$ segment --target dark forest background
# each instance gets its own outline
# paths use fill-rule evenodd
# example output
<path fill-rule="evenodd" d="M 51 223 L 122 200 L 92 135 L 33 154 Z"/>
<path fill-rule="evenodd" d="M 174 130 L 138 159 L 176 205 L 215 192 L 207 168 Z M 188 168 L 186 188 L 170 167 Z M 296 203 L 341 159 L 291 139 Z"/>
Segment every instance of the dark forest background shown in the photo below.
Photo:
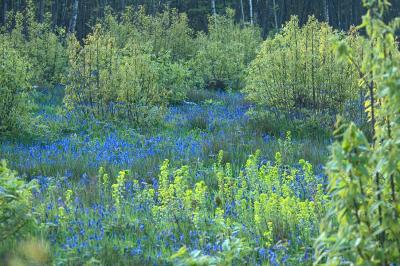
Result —
<path fill-rule="evenodd" d="M 207 17 L 214 12 L 222 15 L 228 7 L 235 9 L 237 22 L 258 24 L 262 28 L 264 37 L 277 29 L 293 15 L 297 15 L 301 23 L 305 23 L 309 15 L 315 15 L 319 20 L 328 21 L 334 28 L 346 30 L 352 25 L 360 24 L 362 15 L 365 11 L 362 6 L 362 0 L 36 0 L 38 20 L 43 20 L 46 13 L 51 13 L 54 25 L 68 28 L 76 11 L 77 13 L 76 31 L 79 37 L 85 36 L 90 30 L 95 21 L 104 15 L 106 9 L 108 5 L 116 12 L 120 12 L 130 5 L 136 8 L 144 6 L 149 14 L 155 14 L 163 10 L 167 6 L 177 9 L 181 12 L 187 13 L 192 27 L 196 30 L 207 30 Z M 23 10 L 26 4 L 26 0 L 0 0 L 1 6 L 1 25 L 6 22 L 8 12 Z M 400 0 L 391 1 L 393 7 L 387 14 L 387 19 L 394 17 L 400 13 Z"/>

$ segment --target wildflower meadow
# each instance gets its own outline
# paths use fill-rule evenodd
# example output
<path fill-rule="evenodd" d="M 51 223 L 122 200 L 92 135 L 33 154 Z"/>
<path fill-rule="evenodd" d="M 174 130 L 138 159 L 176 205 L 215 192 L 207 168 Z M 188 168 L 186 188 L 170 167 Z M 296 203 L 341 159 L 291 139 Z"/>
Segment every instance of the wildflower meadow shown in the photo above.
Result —
<path fill-rule="evenodd" d="M 400 265 L 400 227 L 398 222 L 400 209 L 400 97 L 399 6 L 396 1 L 367 0 L 349 5 L 348 12 L 343 8 L 349 1 L 310 1 L 309 5 L 284 1 L 186 1 L 91 1 L 3 0 L 0 28 L 0 266 L 48 265 Z"/>

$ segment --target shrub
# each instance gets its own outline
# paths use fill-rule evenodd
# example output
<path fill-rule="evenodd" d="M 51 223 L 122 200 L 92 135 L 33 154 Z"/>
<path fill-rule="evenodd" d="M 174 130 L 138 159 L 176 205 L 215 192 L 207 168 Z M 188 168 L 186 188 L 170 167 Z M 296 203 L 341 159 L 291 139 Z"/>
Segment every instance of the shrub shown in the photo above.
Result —
<path fill-rule="evenodd" d="M 196 39 L 198 50 L 195 56 L 190 62 L 190 66 L 194 73 L 194 77 L 199 87 L 210 86 L 219 89 L 226 87 L 239 89 L 243 84 L 243 79 L 244 71 L 255 55 L 256 51 L 261 39 L 259 29 L 252 26 L 248 26 L 242 27 L 238 24 L 234 24 L 234 11 L 227 8 L 227 15 L 209 16 L 208 34 L 199 33 Z"/>
<path fill-rule="evenodd" d="M 181 102 L 187 98 L 187 94 L 194 84 L 192 78 L 192 74 L 186 64 L 182 62 L 176 61 L 171 57 L 171 53 L 165 53 L 167 54 L 162 55 L 157 58 L 157 63 L 159 79 L 159 84 L 167 91 L 168 101 L 171 103 L 177 103 Z"/>
<path fill-rule="evenodd" d="M 30 71 L 32 74 L 32 84 L 39 86 L 50 86 L 60 82 L 63 74 L 66 70 L 67 64 L 67 57 L 66 48 L 62 41 L 65 40 L 65 30 L 58 28 L 53 29 L 51 25 L 51 13 L 45 14 L 44 22 L 40 23 L 35 19 L 36 13 L 35 6 L 31 0 L 29 0 L 24 11 L 9 15 L 6 30 L 4 36 L 10 39 L 14 47 L 19 53 L 27 58 L 32 65 Z"/>
<path fill-rule="evenodd" d="M 64 74 L 67 70 L 68 60 L 65 44 L 65 31 L 62 29 L 58 29 L 54 31 L 51 28 L 51 18 L 48 14 L 44 23 L 36 23 L 30 26 L 29 37 L 28 35 L 29 41 L 25 43 L 26 47 L 25 46 L 26 56 L 31 60 L 34 73 L 34 79 L 31 81 L 36 85 L 43 87 L 51 86 L 60 83 Z"/>
<path fill-rule="evenodd" d="M 76 110 L 88 117 L 95 117 L 99 119 L 122 120 L 138 125 L 151 125 L 158 121 L 163 112 L 163 107 L 167 104 L 166 91 L 159 83 L 157 64 L 149 52 L 147 47 L 132 39 L 127 40 L 123 47 L 119 47 L 116 39 L 98 24 L 92 33 L 86 38 L 83 47 L 72 35 L 69 39 L 69 49 L 70 67 L 67 79 L 65 102 L 68 108 Z"/>
<path fill-rule="evenodd" d="M 35 222 L 32 210 L 32 189 L 34 186 L 33 182 L 26 184 L 23 180 L 17 177 L 16 173 L 7 168 L 5 161 L 1 161 L 0 166 L 0 238 L 2 242 L 5 241 L 13 240 L 17 237 L 21 236 L 33 229 Z"/>
<path fill-rule="evenodd" d="M 132 16 L 130 27 L 134 27 L 137 32 L 136 39 L 141 42 L 146 42 L 151 48 L 152 52 L 156 56 L 159 68 L 158 72 L 160 85 L 168 91 L 168 98 L 169 102 L 179 102 L 185 99 L 188 91 L 193 85 L 192 78 L 192 74 L 185 62 L 194 55 L 196 46 L 194 46 L 193 31 L 189 26 L 187 17 L 185 13 L 179 13 L 177 9 L 172 9 L 165 7 L 164 11 L 156 14 L 155 16 L 146 15 L 143 6 L 139 11 Z"/>
<path fill-rule="evenodd" d="M 147 15 L 144 7 L 141 7 L 136 13 L 131 7 L 127 7 L 120 17 L 114 14 L 110 8 L 107 7 L 105 17 L 101 21 L 102 26 L 109 34 L 115 38 L 119 46 L 123 46 L 127 40 L 134 38 L 142 43 L 147 44 L 151 52 L 157 57 L 162 56 L 166 53 L 170 53 L 171 57 L 175 62 L 188 60 L 194 54 L 195 50 L 192 30 L 188 24 L 188 19 L 185 13 L 179 13 L 176 9 L 172 9 L 165 7 L 164 11 L 153 15 Z"/>
<path fill-rule="evenodd" d="M 286 112 L 296 113 L 304 109 L 321 112 L 337 113 L 343 111 L 345 102 L 358 98 L 358 74 L 349 62 L 340 61 L 336 58 L 333 50 L 332 39 L 343 38 L 340 34 L 334 31 L 328 24 L 318 22 L 314 17 L 310 17 L 306 25 L 300 28 L 297 16 L 292 18 L 278 35 L 263 42 L 259 53 L 249 68 L 244 91 L 249 99 L 261 107 L 270 106 Z M 358 39 L 352 42 L 355 47 L 362 39 L 355 36 L 351 36 Z"/>
<path fill-rule="evenodd" d="M 30 81 L 32 74 L 30 70 L 31 66 L 28 59 L 25 58 L 18 50 L 14 48 L 12 43 L 6 36 L 0 35 L 0 43 L 1 47 L 0 54 L 1 59 L 0 62 L 0 134 L 2 134 L 20 129 L 25 129 L 25 126 L 29 123 L 30 111 L 32 104 L 29 96 L 29 92 L 31 88 Z"/>
<path fill-rule="evenodd" d="M 121 19 L 112 15 L 111 10 L 107 10 L 106 16 L 102 22 L 94 27 L 93 33 L 89 34 L 82 45 L 73 36 L 69 36 L 69 43 L 68 47 L 70 63 L 69 72 L 66 79 L 67 83 L 65 102 L 68 108 L 76 110 L 85 116 L 94 117 L 102 120 L 127 121 L 135 125 L 143 126 L 152 125 L 159 122 L 168 103 L 181 101 L 186 98 L 186 94 L 191 86 L 190 72 L 187 66 L 181 61 L 188 55 L 179 54 L 179 41 L 190 42 L 190 30 L 187 26 L 187 18 L 176 11 L 167 9 L 164 13 L 158 14 L 155 19 L 144 14 L 143 10 L 134 15 L 131 9 L 127 9 Z"/>
<path fill-rule="evenodd" d="M 136 15 L 131 15 L 133 23 L 133 25 L 138 32 L 142 41 L 150 43 L 153 51 L 157 56 L 169 51 L 171 54 L 171 58 L 175 61 L 186 60 L 192 57 L 195 52 L 195 49 L 193 37 L 193 30 L 189 27 L 187 15 L 184 13 L 179 13 L 177 9 L 170 9 L 169 7 L 165 7 L 163 12 L 158 13 L 154 16 L 146 15 L 145 9 L 142 7 Z"/>
<path fill-rule="evenodd" d="M 186 98 L 187 91 L 192 87 L 191 74 L 185 61 L 193 55 L 194 49 L 192 35 L 192 31 L 189 27 L 186 15 L 183 13 L 178 13 L 176 9 L 172 9 L 166 8 L 162 13 L 158 13 L 155 17 L 146 15 L 143 7 L 135 14 L 131 8 L 127 8 L 119 23 L 117 17 L 112 15 L 111 10 L 107 10 L 107 14 L 103 22 L 105 30 L 117 40 L 118 47 L 124 47 L 128 41 L 132 39 L 139 43 L 144 43 L 148 48 L 148 52 L 152 53 L 157 63 L 157 72 L 159 85 L 168 91 L 168 102 L 179 102 Z"/>

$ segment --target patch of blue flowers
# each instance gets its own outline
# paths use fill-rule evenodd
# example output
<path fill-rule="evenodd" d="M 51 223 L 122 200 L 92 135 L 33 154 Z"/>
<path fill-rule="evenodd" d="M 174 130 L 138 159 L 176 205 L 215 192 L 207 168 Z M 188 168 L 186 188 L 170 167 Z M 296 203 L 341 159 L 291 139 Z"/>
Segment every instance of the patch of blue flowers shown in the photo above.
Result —
<path fill-rule="evenodd" d="M 132 130 L 121 132 L 114 128 L 103 125 L 103 134 L 96 136 L 90 133 L 85 133 L 87 129 L 79 133 L 69 134 L 57 140 L 45 142 L 15 143 L 7 142 L 1 143 L 0 157 L 5 158 L 10 161 L 10 165 L 21 172 L 30 175 L 46 174 L 50 175 L 63 174 L 71 170 L 76 174 L 81 175 L 88 171 L 96 171 L 101 166 L 109 166 L 118 169 L 133 169 L 138 166 L 147 166 L 146 171 L 153 171 L 165 157 L 178 162 L 188 162 L 193 159 L 204 160 L 218 151 L 210 149 L 214 142 L 221 140 L 221 142 L 226 141 L 230 129 L 243 127 L 247 119 L 246 114 L 248 107 L 244 102 L 242 94 L 236 93 L 219 93 L 220 100 L 199 105 L 189 103 L 171 107 L 165 119 L 169 129 L 161 132 L 153 132 L 142 135 Z M 77 120 L 74 116 L 69 113 L 62 118 L 56 115 L 43 112 L 41 115 L 46 117 L 53 121 Z M 203 116 L 206 127 L 199 131 L 189 126 L 199 116 Z M 90 126 L 87 121 L 80 121 L 88 127 L 100 127 L 99 122 L 94 121 L 95 126 Z M 230 145 L 234 144 L 232 139 Z"/>

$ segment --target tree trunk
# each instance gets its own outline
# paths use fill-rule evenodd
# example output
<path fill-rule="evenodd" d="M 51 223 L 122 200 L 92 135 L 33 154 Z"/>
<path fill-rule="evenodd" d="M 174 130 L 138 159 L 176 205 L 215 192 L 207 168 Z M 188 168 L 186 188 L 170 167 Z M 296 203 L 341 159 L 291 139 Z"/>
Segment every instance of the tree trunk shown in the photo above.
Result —
<path fill-rule="evenodd" d="M 315 54 L 314 47 L 314 27 L 312 27 L 311 38 L 311 69 L 311 76 L 312 88 L 313 106 L 314 110 L 316 110 L 316 92 L 315 77 L 315 73 L 314 56 L 314 52 Z"/>
<path fill-rule="evenodd" d="M 102 18 L 103 18 L 105 14 L 105 10 L 106 4 L 105 0 L 100 0 L 99 3 L 100 7 L 99 5 L 99 9 L 100 15 L 98 15 Z"/>
<path fill-rule="evenodd" d="M 43 22 L 44 18 L 44 0 L 40 0 L 39 5 L 39 21 L 42 22 Z"/>
<path fill-rule="evenodd" d="M 61 2 L 60 4 L 61 6 L 59 11 L 57 8 L 57 15 L 60 10 L 60 18 L 59 25 L 61 25 L 66 28 L 69 27 L 66 17 L 67 9 L 67 1 L 65 0 L 59 1 Z"/>
<path fill-rule="evenodd" d="M 3 25 L 5 25 L 7 21 L 7 11 L 8 7 L 7 6 L 7 1 L 9 0 L 3 0 Z"/>
<path fill-rule="evenodd" d="M 75 32 L 76 25 L 78 14 L 78 10 L 79 0 L 74 0 L 73 5 L 72 16 L 70 22 L 69 29 L 69 33 Z"/>
<path fill-rule="evenodd" d="M 278 30 L 278 21 L 277 14 L 278 6 L 276 4 L 276 0 L 273 0 L 273 11 L 274 17 L 275 29 Z"/>
<path fill-rule="evenodd" d="M 214 17 L 215 15 L 216 17 L 217 12 L 216 14 L 216 5 L 215 0 L 211 0 L 212 13 Z"/>
<path fill-rule="evenodd" d="M 253 25 L 253 4 L 252 0 L 249 0 L 249 5 L 250 19 L 250 24 Z"/>
<path fill-rule="evenodd" d="M 121 0 L 120 3 L 121 1 L 121 10 L 124 11 L 126 7 L 126 3 L 125 0 Z"/>
<path fill-rule="evenodd" d="M 240 4 L 241 14 L 242 23 L 244 23 L 245 18 L 244 13 L 243 0 L 240 0 Z"/>
<path fill-rule="evenodd" d="M 335 6 L 336 10 L 337 20 L 337 25 L 339 29 L 344 29 L 342 28 L 341 13 L 341 6 L 340 2 L 336 2 L 336 8 Z"/>
<path fill-rule="evenodd" d="M 267 0 L 264 1 L 266 2 L 260 1 L 259 0 L 259 5 L 258 9 L 259 11 L 260 23 L 262 30 L 262 36 L 265 37 L 268 31 L 268 18 L 269 20 L 268 11 L 268 5 L 269 1 Z M 263 5 L 264 3 L 265 5 L 265 6 Z"/>
<path fill-rule="evenodd" d="M 328 0 L 323 0 L 324 10 L 325 21 L 329 24 L 330 22 L 329 9 L 329 5 Z"/>
<path fill-rule="evenodd" d="M 154 0 L 152 0 L 152 15 L 155 16 L 157 12 L 156 1 Z"/>
<path fill-rule="evenodd" d="M 57 14 L 58 4 L 57 6 L 58 1 L 56 0 L 54 2 L 53 0 L 51 7 L 52 19 L 53 27 L 56 27 L 58 22 L 58 12 Z"/>

